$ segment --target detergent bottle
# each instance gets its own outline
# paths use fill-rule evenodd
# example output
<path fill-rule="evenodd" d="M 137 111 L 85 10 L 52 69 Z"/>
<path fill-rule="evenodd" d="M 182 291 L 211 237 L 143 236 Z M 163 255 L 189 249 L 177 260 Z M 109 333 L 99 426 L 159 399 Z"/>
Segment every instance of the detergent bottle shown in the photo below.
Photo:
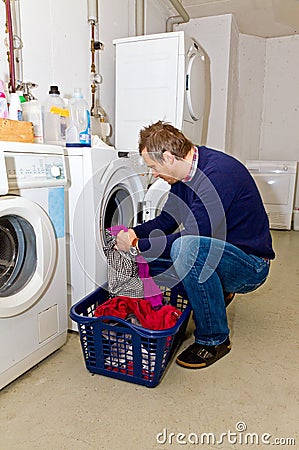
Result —
<path fill-rule="evenodd" d="M 75 88 L 72 97 L 69 101 L 69 112 L 70 116 L 69 121 L 69 125 L 66 131 L 66 146 L 91 147 L 91 128 L 90 113 L 88 105 L 84 98 L 80 88 Z"/>
<path fill-rule="evenodd" d="M 57 86 L 50 86 L 49 94 L 47 99 L 43 106 L 43 120 L 44 142 L 49 144 L 60 145 L 65 145 L 66 137 L 67 119 L 69 115 L 69 112 L 65 105 L 63 100 L 60 96 L 60 92 Z"/>

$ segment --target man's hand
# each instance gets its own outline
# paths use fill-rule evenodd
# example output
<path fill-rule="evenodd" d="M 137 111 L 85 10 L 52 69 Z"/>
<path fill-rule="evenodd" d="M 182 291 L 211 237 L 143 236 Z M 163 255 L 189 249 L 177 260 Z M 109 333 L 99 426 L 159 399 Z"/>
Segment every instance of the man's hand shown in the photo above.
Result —
<path fill-rule="evenodd" d="M 128 229 L 128 231 L 126 232 L 122 230 L 117 234 L 116 239 L 116 249 L 122 251 L 129 251 L 133 241 L 137 237 L 133 229 Z"/>

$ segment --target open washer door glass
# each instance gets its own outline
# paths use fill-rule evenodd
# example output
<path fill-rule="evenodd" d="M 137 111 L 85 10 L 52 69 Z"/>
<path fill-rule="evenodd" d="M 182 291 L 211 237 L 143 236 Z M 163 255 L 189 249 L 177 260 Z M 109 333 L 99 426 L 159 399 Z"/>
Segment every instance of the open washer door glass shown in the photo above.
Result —
<path fill-rule="evenodd" d="M 144 200 L 143 221 L 147 221 L 156 217 L 161 211 L 167 199 L 170 188 L 170 184 L 165 181 L 166 180 L 161 179 L 157 179 L 150 187 L 147 192 L 145 196 Z"/>
<path fill-rule="evenodd" d="M 55 263 L 57 251 L 54 229 L 48 216 L 42 208 L 35 203 L 22 197 L 14 196 L 1 197 L 0 206 L 0 317 L 11 317 L 22 313 L 32 306 L 41 296 L 47 286 L 55 268 Z"/>

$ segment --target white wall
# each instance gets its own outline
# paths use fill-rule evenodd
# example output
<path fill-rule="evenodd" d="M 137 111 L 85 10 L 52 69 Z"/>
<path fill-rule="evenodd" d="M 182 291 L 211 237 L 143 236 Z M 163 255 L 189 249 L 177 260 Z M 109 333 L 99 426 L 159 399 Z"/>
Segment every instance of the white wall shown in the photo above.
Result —
<path fill-rule="evenodd" d="M 166 7 L 168 2 L 164 0 L 145 0 L 145 24 L 144 34 L 152 34 L 164 32 L 166 31 L 166 21 L 169 16 L 169 8 Z"/>
<path fill-rule="evenodd" d="M 99 52 L 99 62 L 100 72 L 103 78 L 103 82 L 100 87 L 100 103 L 107 115 L 107 119 L 112 127 L 112 135 L 110 139 L 111 144 L 114 144 L 115 103 L 115 48 L 112 42 L 114 39 L 135 35 L 135 0 L 99 0 L 99 39 L 104 45 L 104 50 Z"/>
<path fill-rule="evenodd" d="M 264 102 L 261 139 L 260 148 L 260 159 L 271 160 L 299 160 L 299 79 L 298 75 L 299 59 L 299 36 L 292 36 L 281 38 L 267 39 L 266 46 L 266 62 L 265 83 Z M 299 184 L 297 181 L 297 191 L 295 203 L 299 208 Z"/>
<path fill-rule="evenodd" d="M 225 151 L 228 153 L 238 157 L 240 151 L 239 146 L 239 142 L 234 139 L 235 132 L 239 127 L 239 117 L 237 108 L 240 94 L 239 91 L 239 31 L 233 17 L 232 16 L 231 27 L 231 33 L 229 55 L 228 87 L 227 98 L 227 120 L 225 142 Z"/>
<path fill-rule="evenodd" d="M 24 81 L 35 81 L 39 86 L 34 92 L 40 101 L 44 100 L 51 84 L 58 84 L 62 95 L 70 96 L 75 85 L 81 87 L 85 96 L 89 96 L 89 46 L 89 27 L 87 21 L 87 3 L 79 0 L 62 0 L 58 2 L 54 0 L 20 0 L 23 49 L 23 65 Z M 0 74 L 7 81 L 8 66 L 1 61 Z M 1 31 L 5 30 L 1 25 Z M 0 7 L 4 9 L 4 4 Z M 1 41 L 3 35 L 1 32 Z"/>
<path fill-rule="evenodd" d="M 264 96 L 263 131 L 261 141 L 261 150 L 260 155 L 261 159 L 299 159 L 299 79 L 298 75 L 299 59 L 299 36 L 292 36 L 283 38 L 267 39 L 266 50 L 265 95 Z"/>
<path fill-rule="evenodd" d="M 86 5 L 76 0 L 72 3 L 68 0 L 59 1 L 59 8 L 56 1 L 48 0 L 49 10 L 49 21 L 46 17 L 43 2 L 36 0 L 34 7 L 42 19 L 38 24 L 30 19 L 32 13 L 23 0 L 22 7 L 23 31 L 26 38 L 24 45 L 24 76 L 26 80 L 36 79 L 40 85 L 37 95 L 43 100 L 49 84 L 58 84 L 63 96 L 70 97 L 75 86 L 81 87 L 85 98 L 89 100 L 89 82 L 90 56 L 88 50 L 90 46 L 89 27 L 86 19 L 87 15 Z M 32 34 L 34 28 L 34 41 Z M 41 39 L 35 38 L 41 35 Z M 38 55 L 37 59 L 32 55 Z M 73 22 L 74 28 L 70 27 Z"/>
<path fill-rule="evenodd" d="M 260 143 L 264 88 L 265 61 L 266 53 L 266 39 L 240 34 L 239 37 L 239 63 L 238 67 L 239 73 L 238 80 L 235 81 L 238 83 L 238 93 L 233 126 L 233 154 L 244 162 L 247 159 L 259 159 Z"/>

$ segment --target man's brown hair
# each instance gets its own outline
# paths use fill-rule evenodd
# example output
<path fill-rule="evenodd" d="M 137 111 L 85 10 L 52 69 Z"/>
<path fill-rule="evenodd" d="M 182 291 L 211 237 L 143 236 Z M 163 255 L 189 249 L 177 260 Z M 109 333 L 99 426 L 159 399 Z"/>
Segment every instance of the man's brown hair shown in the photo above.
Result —
<path fill-rule="evenodd" d="M 186 138 L 182 132 L 167 122 L 159 121 L 146 127 L 141 130 L 139 136 L 139 153 L 141 154 L 145 147 L 150 157 L 150 158 L 159 162 L 163 162 L 163 152 L 168 151 L 179 159 L 184 158 L 194 145 Z"/>

